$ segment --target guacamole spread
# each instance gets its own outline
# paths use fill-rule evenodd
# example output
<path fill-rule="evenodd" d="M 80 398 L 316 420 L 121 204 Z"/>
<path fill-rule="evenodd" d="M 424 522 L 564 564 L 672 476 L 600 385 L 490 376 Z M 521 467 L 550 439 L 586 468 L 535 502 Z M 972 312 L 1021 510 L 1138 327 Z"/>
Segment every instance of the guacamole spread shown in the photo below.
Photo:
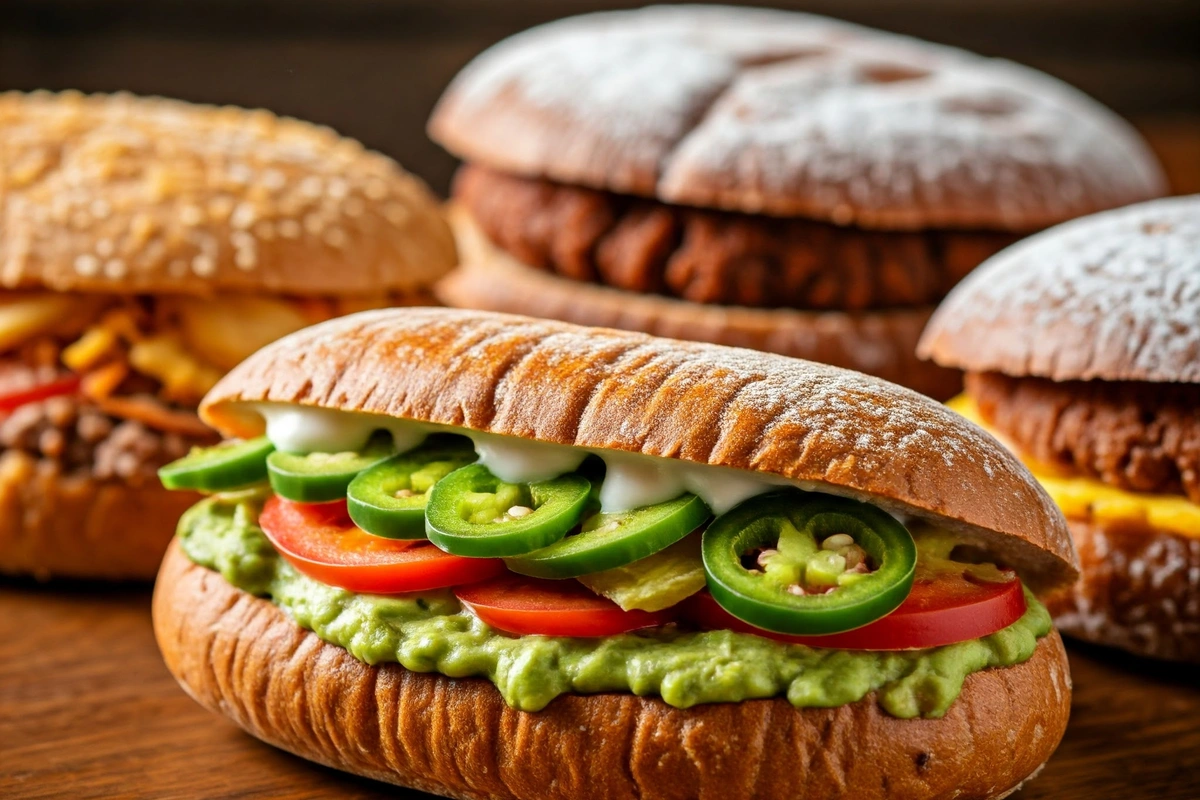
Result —
<path fill-rule="evenodd" d="M 834 707 L 855 702 L 876 690 L 882 707 L 897 718 L 940 717 L 956 699 L 967 675 L 986 668 L 1019 664 L 1032 656 L 1038 639 L 1051 631 L 1049 612 L 1027 591 L 1028 612 L 1012 626 L 980 639 L 921 651 L 873 652 L 816 649 L 728 631 L 693 632 L 667 627 L 597 639 L 509 635 L 491 628 L 466 611 L 448 590 L 401 596 L 362 595 L 329 586 L 300 574 L 276 554 L 256 523 L 262 500 L 261 494 L 207 498 L 184 515 L 179 530 L 184 550 L 193 562 L 219 572 L 232 584 L 248 592 L 268 598 L 302 626 L 367 663 L 396 662 L 410 670 L 459 677 L 477 676 L 490 679 L 510 706 L 529 711 L 540 710 L 562 693 L 622 692 L 658 696 L 674 707 L 785 695 L 795 707 Z"/>

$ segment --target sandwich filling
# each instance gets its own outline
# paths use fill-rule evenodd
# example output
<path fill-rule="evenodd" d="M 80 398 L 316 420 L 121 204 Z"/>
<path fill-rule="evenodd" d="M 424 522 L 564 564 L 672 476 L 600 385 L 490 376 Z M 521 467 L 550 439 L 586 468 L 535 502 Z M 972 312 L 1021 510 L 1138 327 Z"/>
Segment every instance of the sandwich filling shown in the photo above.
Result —
<path fill-rule="evenodd" d="M 534 712 L 564 693 L 626 692 L 657 696 L 677 707 L 784 695 L 796 707 L 831 707 L 859 701 L 873 692 L 886 712 L 904 718 L 943 715 L 972 672 L 1026 661 L 1052 627 L 1047 613 L 1014 573 L 930 522 L 901 521 L 878 508 L 776 476 L 606 450 L 589 450 L 406 420 L 295 406 L 261 404 L 251 409 L 266 419 L 267 436 L 198 451 L 160 471 L 166 486 L 214 493 L 184 516 L 178 532 L 186 555 L 245 591 L 269 598 L 301 625 L 367 663 L 396 662 L 411 670 L 489 679 L 512 706 Z"/>

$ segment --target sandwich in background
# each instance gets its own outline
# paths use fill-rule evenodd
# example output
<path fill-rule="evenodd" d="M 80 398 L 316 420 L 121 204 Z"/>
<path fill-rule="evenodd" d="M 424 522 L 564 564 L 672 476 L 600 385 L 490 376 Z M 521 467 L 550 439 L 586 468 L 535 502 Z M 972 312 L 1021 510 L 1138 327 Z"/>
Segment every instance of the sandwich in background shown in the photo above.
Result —
<path fill-rule="evenodd" d="M 1049 604 L 1060 629 L 1071 636 L 1165 659 L 1200 662 L 1200 195 L 1153 201 L 1071 222 L 1029 239 L 991 259 L 949 296 L 933 317 L 921 341 L 921 354 L 942 365 L 966 370 L 966 393 L 951 405 L 993 432 L 1026 462 L 1066 515 L 1082 561 L 1082 578 L 1068 594 Z"/>
<path fill-rule="evenodd" d="M 1017 64 L 806 14 L 743 8 L 672 6 L 580 16 L 544 25 L 501 42 L 471 62 L 448 88 L 428 123 L 431 137 L 465 162 L 453 185 L 453 215 L 464 267 L 440 285 L 439 295 L 448 305 L 506 311 L 760 349 L 861 370 L 945 399 L 961 387 L 960 374 L 917 360 L 914 346 L 933 308 L 957 282 L 985 258 L 1024 236 L 1073 217 L 1159 196 L 1166 188 L 1157 163 L 1133 128 L 1076 89 Z"/>
<path fill-rule="evenodd" d="M 40 92 L 0 94 L 0 573 L 143 580 L 153 577 L 180 514 L 195 499 L 163 490 L 155 470 L 216 436 L 195 414 L 196 404 L 225 371 L 267 342 L 317 321 L 364 308 L 425 301 L 431 284 L 455 263 L 453 239 L 429 190 L 393 162 L 330 130 L 260 111 L 199 106 L 164 99 Z"/>

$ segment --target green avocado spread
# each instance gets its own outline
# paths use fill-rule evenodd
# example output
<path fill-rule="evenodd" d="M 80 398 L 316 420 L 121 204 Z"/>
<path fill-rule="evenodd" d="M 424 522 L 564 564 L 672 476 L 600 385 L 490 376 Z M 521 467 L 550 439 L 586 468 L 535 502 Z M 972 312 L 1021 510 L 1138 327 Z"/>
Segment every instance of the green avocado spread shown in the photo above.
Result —
<path fill-rule="evenodd" d="M 562 693 L 622 692 L 658 696 L 674 707 L 785 695 L 795 707 L 834 707 L 855 702 L 875 690 L 883 709 L 897 718 L 940 717 L 956 699 L 968 674 L 988 668 L 1019 664 L 1032 656 L 1038 639 L 1051 631 L 1049 612 L 1026 590 L 1026 614 L 1011 626 L 984 638 L 926 650 L 878 652 L 815 649 L 727 631 L 693 632 L 672 626 L 599 639 L 509 635 L 491 628 L 466 611 L 448 590 L 401 596 L 362 595 L 329 586 L 300 574 L 278 556 L 257 525 L 261 496 L 210 497 L 187 512 L 178 528 L 184 550 L 193 562 L 218 572 L 233 585 L 269 599 L 302 626 L 367 663 L 396 662 L 410 670 L 456 677 L 479 676 L 492 681 L 509 705 L 527 711 L 540 710 Z"/>

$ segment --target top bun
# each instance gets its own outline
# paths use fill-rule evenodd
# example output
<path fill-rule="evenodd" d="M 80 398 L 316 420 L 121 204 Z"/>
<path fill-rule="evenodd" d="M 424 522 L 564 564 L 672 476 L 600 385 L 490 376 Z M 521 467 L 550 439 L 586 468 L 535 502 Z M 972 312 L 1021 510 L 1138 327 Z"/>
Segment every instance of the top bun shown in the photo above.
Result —
<path fill-rule="evenodd" d="M 1070 222 L 1020 242 L 986 261 L 950 294 L 932 318 L 919 344 L 919 354 L 944 366 L 974 371 L 997 371 L 1013 376 L 1034 376 L 1058 380 L 1101 380 L 1200 383 L 1200 195 L 1150 202 Z"/>
<path fill-rule="evenodd" d="M 423 290 L 454 265 L 455 253 L 451 234 L 427 188 L 391 160 L 329 130 L 266 112 L 193 105 L 164 99 L 97 95 L 0 93 L 0 288 L 46 288 L 64 291 L 212 294 L 221 291 L 346 296 Z"/>
<path fill-rule="evenodd" d="M 1160 196 L 1166 187 L 1159 166 L 1131 127 L 1084 94 L 1044 74 L 1015 64 L 815 16 L 788 12 L 705 6 L 673 6 L 586 15 L 544 25 L 506 40 L 477 57 L 453 82 L 430 119 L 429 134 L 454 154 L 501 170 L 688 205 L 821 220 L 881 229 L 960 227 L 1031 231 L 1080 215 Z"/>
<path fill-rule="evenodd" d="M 264 420 L 248 402 L 273 401 L 373 413 L 567 445 L 617 450 L 785 476 L 809 487 L 866 500 L 894 512 L 932 519 L 993 553 L 1038 588 L 1071 582 L 1077 573 L 1075 553 L 1062 516 L 1025 467 L 993 438 L 936 402 L 907 389 L 854 372 L 766 353 L 493 313 L 447 309 L 394 309 L 356 314 L 299 331 L 257 352 L 222 379 L 201 404 L 201 417 L 227 435 L 247 437 L 261 434 Z"/>

